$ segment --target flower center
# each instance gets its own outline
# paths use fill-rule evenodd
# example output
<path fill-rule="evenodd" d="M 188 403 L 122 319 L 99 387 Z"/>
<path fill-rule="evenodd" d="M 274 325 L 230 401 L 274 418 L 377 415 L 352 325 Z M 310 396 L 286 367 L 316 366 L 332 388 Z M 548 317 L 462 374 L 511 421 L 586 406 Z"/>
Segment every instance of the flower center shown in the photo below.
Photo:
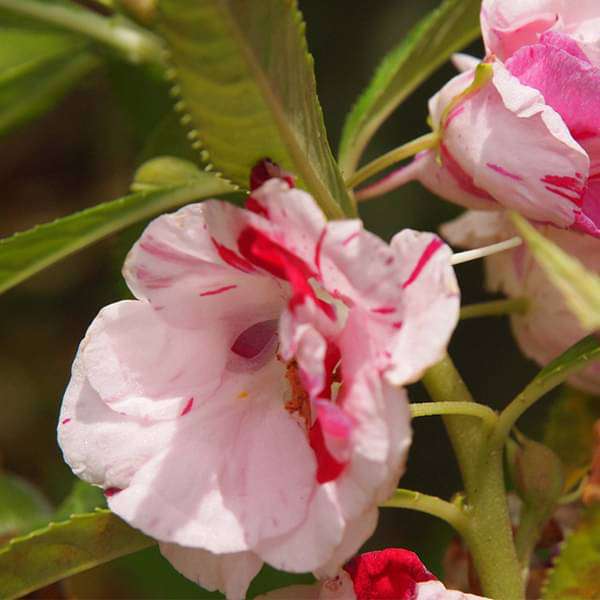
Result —
<path fill-rule="evenodd" d="M 307 433 L 312 426 L 311 405 L 309 395 L 303 386 L 300 377 L 298 366 L 296 360 L 293 360 L 286 365 L 286 371 L 285 376 L 289 384 L 292 398 L 285 403 L 285 409 L 292 414 L 297 413 L 303 419 Z"/>

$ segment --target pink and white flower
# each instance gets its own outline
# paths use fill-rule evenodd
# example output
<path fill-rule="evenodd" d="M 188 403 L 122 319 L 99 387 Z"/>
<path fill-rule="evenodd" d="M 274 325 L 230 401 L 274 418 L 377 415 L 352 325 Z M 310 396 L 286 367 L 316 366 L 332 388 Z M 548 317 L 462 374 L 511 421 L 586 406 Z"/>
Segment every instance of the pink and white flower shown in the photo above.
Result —
<path fill-rule="evenodd" d="M 403 230 L 388 245 L 363 229 L 360 220 L 327 222 L 309 194 L 290 187 L 291 180 L 274 178 L 251 193 L 247 211 L 217 200 L 191 205 L 153 221 L 130 252 L 123 273 L 136 299 L 108 305 L 96 317 L 80 346 L 60 414 L 59 439 L 66 460 L 79 477 L 104 488 L 111 511 L 161 542 L 161 551 L 183 574 L 208 588 L 224 590 L 229 598 L 240 598 L 264 561 L 287 571 L 334 573 L 375 530 L 378 503 L 389 497 L 402 474 L 411 437 L 408 405 L 404 386 L 441 358 L 458 317 L 459 298 L 448 247 L 435 235 Z"/>
<path fill-rule="evenodd" d="M 280 589 L 262 596 L 260 600 L 287 600 L 291 598 L 298 600 L 474 600 L 482 597 L 457 591 L 447 590 L 443 584 L 425 567 L 416 554 L 404 549 L 390 548 L 385 550 L 366 553 L 357 556 L 344 566 L 334 578 L 327 579 L 313 585 L 295 586 Z"/>
<path fill-rule="evenodd" d="M 522 245 L 512 250 L 487 257 L 485 263 L 487 286 L 490 291 L 503 293 L 514 298 L 523 297 L 529 299 L 529 308 L 525 314 L 515 314 L 511 316 L 511 325 L 520 347 L 525 354 L 543 366 L 561 354 L 587 334 L 578 320 L 566 304 L 562 294 L 549 279 L 526 246 Z M 442 233 L 452 244 L 462 248 L 474 248 L 493 243 L 512 237 L 517 234 L 504 214 L 479 211 L 471 211 L 442 227 Z M 600 244 L 597 239 L 580 233 L 539 225 L 541 233 L 595 273 L 600 273 Z M 600 393 L 600 363 L 594 362 L 567 380 L 574 386 L 595 394 Z"/>
<path fill-rule="evenodd" d="M 465 93 L 474 81 L 477 72 L 463 56 L 458 63 L 468 69 L 449 82 L 429 103 L 431 118 L 439 135 L 439 146 L 422 153 L 410 164 L 357 193 L 360 199 L 366 199 L 393 189 L 416 178 L 437 195 L 466 207 L 482 210 L 514 209 L 534 221 L 600 236 L 600 66 L 591 59 L 573 37 L 554 29 L 537 35 L 527 43 L 516 44 L 504 63 L 492 56 L 487 59 L 489 76 Z M 509 2 L 487 3 L 503 11 Z M 518 2 L 510 5 L 531 6 L 540 2 Z M 596 14 L 600 20 L 600 4 L 594 2 Z"/>
<path fill-rule="evenodd" d="M 596 0 L 515 0 L 482 0 L 481 21 L 482 32 L 487 52 L 495 55 L 505 61 L 524 46 L 535 44 L 543 33 L 551 30 L 569 35 L 596 66 L 600 66 L 600 7 Z"/>

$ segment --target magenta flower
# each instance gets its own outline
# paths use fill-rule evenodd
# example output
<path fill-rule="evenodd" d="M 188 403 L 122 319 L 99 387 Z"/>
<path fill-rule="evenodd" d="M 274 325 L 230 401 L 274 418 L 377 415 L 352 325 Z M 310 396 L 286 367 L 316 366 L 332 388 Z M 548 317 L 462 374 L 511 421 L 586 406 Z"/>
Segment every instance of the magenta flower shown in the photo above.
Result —
<path fill-rule="evenodd" d="M 217 200 L 191 205 L 151 222 L 124 264 L 125 279 L 137 299 L 105 306 L 90 327 L 76 357 L 60 417 L 59 440 L 67 462 L 79 477 L 104 488 L 111 511 L 161 542 L 162 552 L 182 573 L 210 589 L 222 589 L 231 598 L 240 598 L 264 561 L 287 571 L 335 573 L 372 533 L 377 522 L 377 505 L 391 494 L 403 472 L 411 434 L 407 395 L 400 386 L 418 379 L 424 370 L 441 358 L 458 317 L 458 290 L 450 262 L 451 252 L 436 235 L 402 231 L 388 245 L 364 230 L 359 220 L 327 222 L 309 194 L 289 187 L 292 181 L 275 178 L 254 191 L 245 210 Z"/>
<path fill-rule="evenodd" d="M 425 567 L 416 554 L 407 550 L 395 548 L 389 548 L 384 550 L 366 553 L 356 556 L 340 570 L 335 578 L 328 579 L 314 585 L 292 586 L 261 596 L 265 600 L 286 600 L 292 598 L 299 600 L 474 600 L 482 597 L 455 591 L 447 590 L 443 584 Z"/>
<path fill-rule="evenodd" d="M 525 314 L 515 314 L 511 316 L 512 328 L 523 353 L 543 366 L 561 354 L 587 334 L 576 317 L 566 305 L 563 295 L 549 279 L 525 245 L 485 258 L 487 286 L 490 291 L 502 292 L 510 297 L 519 298 L 523 297 L 529 299 L 529 308 Z M 516 233 L 503 214 L 478 211 L 471 211 L 442 227 L 442 233 L 453 244 L 460 247 L 473 248 L 507 239 Z M 600 244 L 597 239 L 577 232 L 560 230 L 549 226 L 539 226 L 541 233 L 579 261 L 592 272 L 600 273 Z M 592 361 L 589 366 L 571 376 L 568 380 L 572 385 L 594 394 L 600 393 L 600 363 Z"/>
<path fill-rule="evenodd" d="M 541 21 L 533 19 L 535 35 L 515 21 L 512 41 L 502 45 L 512 51 L 501 53 L 506 59 L 504 63 L 491 56 L 479 74 L 480 80 L 469 90 L 478 70 L 471 68 L 452 79 L 430 102 L 430 114 L 439 136 L 439 146 L 422 153 L 409 165 L 358 193 L 360 198 L 370 198 L 417 178 L 439 196 L 470 208 L 488 210 L 511 208 L 532 220 L 600 236 L 600 67 L 584 51 L 588 47 L 562 31 L 550 30 L 538 35 Z M 507 2 L 489 2 L 482 14 L 511 15 Z M 600 24 L 600 3 L 584 2 L 590 17 Z M 521 6 L 566 4 L 561 2 L 527 2 L 510 4 Z M 460 65 L 468 66 L 468 62 L 460 56 Z"/>

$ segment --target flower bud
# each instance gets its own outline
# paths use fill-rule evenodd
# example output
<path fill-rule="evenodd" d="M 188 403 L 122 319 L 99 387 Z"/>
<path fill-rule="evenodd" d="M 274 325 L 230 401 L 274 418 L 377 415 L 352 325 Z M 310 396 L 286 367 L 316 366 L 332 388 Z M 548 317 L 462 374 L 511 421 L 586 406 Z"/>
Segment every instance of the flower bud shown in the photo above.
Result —
<path fill-rule="evenodd" d="M 548 447 L 538 442 L 520 436 L 520 444 L 514 454 L 513 472 L 515 486 L 520 496 L 526 503 L 534 505 L 553 505 L 563 492 L 564 482 L 564 475 L 562 463 L 556 454 Z"/>

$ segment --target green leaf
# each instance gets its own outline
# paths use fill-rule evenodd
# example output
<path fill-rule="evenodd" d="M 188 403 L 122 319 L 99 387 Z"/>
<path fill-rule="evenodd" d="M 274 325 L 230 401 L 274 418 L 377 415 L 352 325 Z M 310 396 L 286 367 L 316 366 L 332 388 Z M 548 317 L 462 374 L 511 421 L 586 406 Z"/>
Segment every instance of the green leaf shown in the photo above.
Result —
<path fill-rule="evenodd" d="M 232 191 L 231 185 L 209 173 L 199 172 L 198 178 L 188 185 L 169 187 L 152 191 L 136 193 L 123 198 L 102 204 L 0 240 L 0 292 L 5 291 L 45 268 L 66 257 L 107 236 L 139 221 L 192 201 L 225 194 Z"/>
<path fill-rule="evenodd" d="M 525 240 L 535 258 L 550 280 L 562 293 L 567 305 L 580 322 L 583 328 L 588 332 L 600 330 L 600 277 L 588 270 L 578 261 L 542 235 L 520 215 L 512 212 L 511 217 L 520 234 Z"/>
<path fill-rule="evenodd" d="M 51 506 L 38 490 L 26 481 L 18 477 L 4 473 L 0 477 L 0 540 L 5 540 L 25 532 L 47 521 L 52 512 Z"/>
<path fill-rule="evenodd" d="M 575 600 L 600 598 L 600 506 L 596 506 L 587 510 L 582 521 L 577 528 L 567 539 L 562 546 L 560 555 L 556 558 L 553 569 L 550 573 L 543 590 L 542 596 L 543 600 Z"/>
<path fill-rule="evenodd" d="M 87 51 L 87 44 L 76 36 L 49 30 L 45 31 L 33 28 L 14 26 L 0 27 L 0 82 L 0 135 L 5 134 L 22 124 L 42 114 L 52 107 L 81 79 L 98 65 L 99 61 Z"/>
<path fill-rule="evenodd" d="M 129 526 L 107 510 L 99 510 L 95 512 L 76 515 L 65 521 L 52 523 L 25 536 L 13 539 L 6 545 L 0 548 L 0 597 L 7 599 L 17 598 L 69 576 L 91 568 L 121 556 L 135 552 L 151 545 L 155 542 Z"/>
<path fill-rule="evenodd" d="M 71 491 L 61 504 L 54 515 L 52 520 L 59 521 L 67 519 L 76 514 L 87 513 L 91 512 L 98 508 L 106 508 L 106 499 L 101 488 L 92 485 L 82 480 L 76 480 Z"/>
<path fill-rule="evenodd" d="M 583 392 L 570 388 L 565 388 L 560 395 L 553 403 L 544 426 L 543 442 L 552 449 L 560 457 L 566 470 L 568 486 L 574 484 L 587 470 L 591 461 L 594 442 L 593 428 L 595 423 L 600 417 L 600 404 L 597 398 Z"/>
<path fill-rule="evenodd" d="M 420 21 L 401 43 L 384 58 L 370 83 L 364 91 L 348 116 L 343 129 L 339 155 L 339 162 L 345 177 L 350 177 L 355 171 L 363 151 L 374 134 L 387 117 L 425 80 L 455 52 L 472 42 L 479 35 L 479 15 L 481 0 L 445 0 L 442 5 Z"/>
<path fill-rule="evenodd" d="M 201 142 L 208 154 L 205 158 L 234 183 L 247 188 L 251 168 L 261 159 L 268 157 L 295 174 L 329 216 L 338 218 L 355 212 L 328 144 L 321 109 L 318 102 L 311 58 L 307 50 L 302 19 L 294 0 L 262 0 L 258 2 L 243 0 L 161 0 L 158 6 L 157 27 L 164 36 L 170 51 L 177 91 L 183 99 L 178 105 L 192 129 L 189 135 Z"/>
<path fill-rule="evenodd" d="M 180 122 L 180 118 L 174 110 L 167 114 L 149 134 L 142 149 L 139 159 L 141 161 L 147 161 L 155 157 L 167 155 L 190 161 L 196 163 L 198 156 L 197 150 L 195 150 L 186 135 L 186 131 Z"/>
<path fill-rule="evenodd" d="M 572 374 L 585 367 L 593 361 L 600 359 L 600 339 L 595 336 L 590 335 L 572 346 L 566 351 L 543 368 L 538 374 L 525 388 L 501 413 L 490 443 L 492 447 L 503 447 L 510 432 L 521 415 L 547 393 L 562 383 Z"/>
<path fill-rule="evenodd" d="M 592 361 L 600 359 L 600 340 L 595 336 L 591 335 L 581 340 L 543 368 L 530 385 L 534 384 L 545 387 L 548 386 L 554 387 L 556 381 L 562 382 L 572 373 L 582 368 Z"/>

